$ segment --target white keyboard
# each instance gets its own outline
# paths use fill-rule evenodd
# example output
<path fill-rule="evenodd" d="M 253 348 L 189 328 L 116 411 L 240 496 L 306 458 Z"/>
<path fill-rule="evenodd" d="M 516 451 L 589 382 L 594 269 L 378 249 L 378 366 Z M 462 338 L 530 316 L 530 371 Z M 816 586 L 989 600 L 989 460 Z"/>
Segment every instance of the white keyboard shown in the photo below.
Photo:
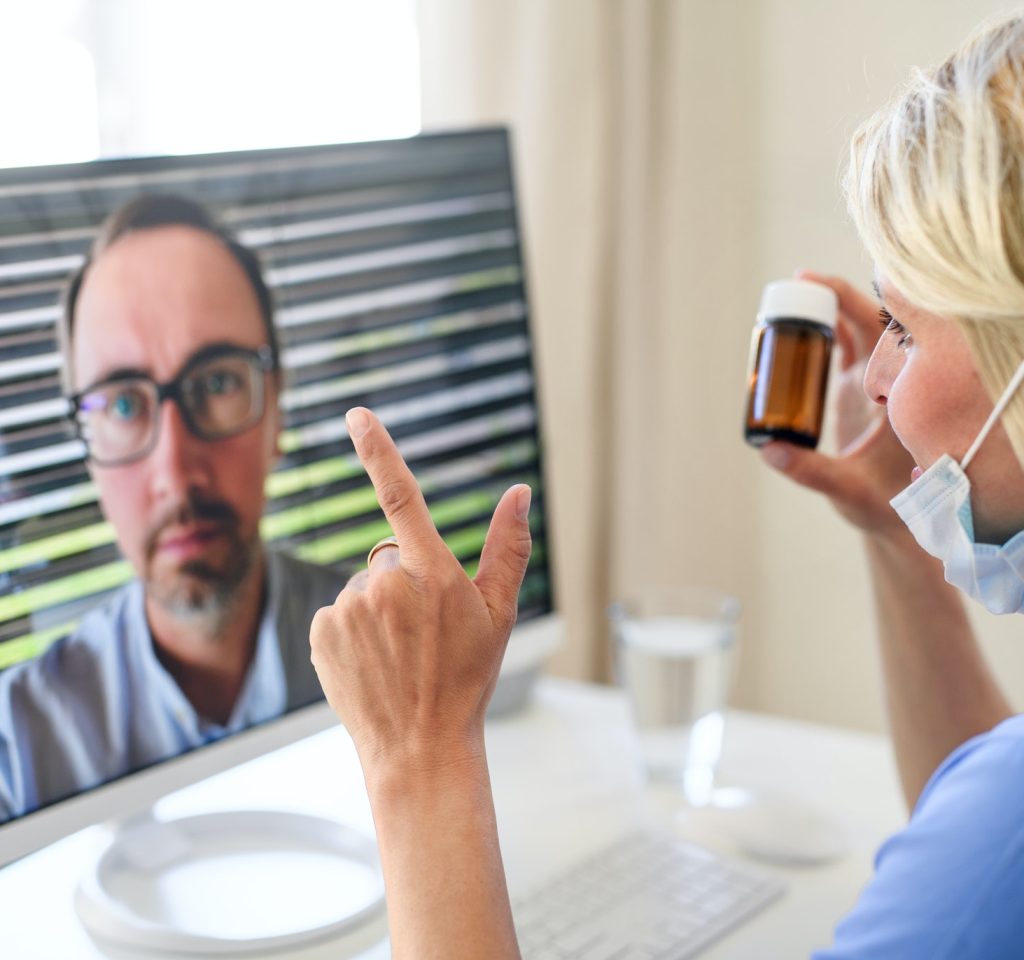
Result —
<path fill-rule="evenodd" d="M 692 956 L 780 896 L 785 885 L 746 866 L 668 835 L 638 832 L 584 860 L 545 887 L 513 903 L 513 914 L 523 960 L 681 960 Z"/>

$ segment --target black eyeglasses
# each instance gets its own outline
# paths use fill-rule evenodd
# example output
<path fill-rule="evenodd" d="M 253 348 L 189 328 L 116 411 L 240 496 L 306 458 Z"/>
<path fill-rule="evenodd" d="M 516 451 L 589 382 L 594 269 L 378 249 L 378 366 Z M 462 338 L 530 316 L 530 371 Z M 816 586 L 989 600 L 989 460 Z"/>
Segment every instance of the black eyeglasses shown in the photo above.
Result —
<path fill-rule="evenodd" d="M 165 383 L 159 383 L 146 375 L 133 372 L 120 373 L 89 387 L 70 398 L 78 435 L 85 443 L 89 459 L 101 466 L 119 466 L 142 459 L 155 448 L 159 434 L 160 410 L 164 400 L 170 398 L 176 403 L 190 432 L 200 439 L 209 441 L 227 438 L 242 432 L 260 420 L 265 408 L 265 374 L 276 368 L 272 352 L 266 344 L 255 350 L 227 345 L 216 345 L 202 350 L 189 359 L 176 377 Z"/>

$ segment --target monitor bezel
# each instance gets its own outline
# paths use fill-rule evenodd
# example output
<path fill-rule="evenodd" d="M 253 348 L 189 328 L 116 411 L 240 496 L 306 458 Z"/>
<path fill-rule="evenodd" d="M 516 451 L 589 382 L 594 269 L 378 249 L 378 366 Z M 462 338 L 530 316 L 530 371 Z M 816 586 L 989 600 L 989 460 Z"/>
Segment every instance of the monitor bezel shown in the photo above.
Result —
<path fill-rule="evenodd" d="M 260 726 L 249 728 L 231 736 L 110 781 L 0 824 L 0 868 L 66 836 L 97 823 L 125 818 L 144 811 L 165 795 L 338 724 L 337 718 L 326 701 L 321 701 L 280 716 Z"/>
<path fill-rule="evenodd" d="M 0 869 L 69 835 L 99 823 L 124 820 L 144 812 L 168 794 L 194 784 L 239 765 L 340 724 L 327 700 L 321 700 L 217 741 L 92 788 L 0 824 Z M 561 643 L 565 632 L 561 617 L 554 611 L 514 626 L 500 674 L 515 683 L 530 672 L 539 673 L 544 661 Z"/>

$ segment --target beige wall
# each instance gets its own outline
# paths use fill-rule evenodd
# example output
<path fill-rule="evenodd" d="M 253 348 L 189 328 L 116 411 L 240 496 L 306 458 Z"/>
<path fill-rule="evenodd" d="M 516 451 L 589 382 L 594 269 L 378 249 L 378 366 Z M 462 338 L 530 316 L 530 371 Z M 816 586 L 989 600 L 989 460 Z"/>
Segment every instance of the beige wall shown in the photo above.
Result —
<path fill-rule="evenodd" d="M 981 20 L 1008 7 L 983 0 L 864 0 L 856 4 L 815 0 L 762 0 L 754 118 L 758 154 L 756 272 L 762 281 L 802 266 L 840 273 L 867 286 L 871 273 L 843 211 L 838 181 L 850 132 L 907 76 L 909 65 L 940 61 Z M 883 717 L 870 620 L 870 599 L 857 536 L 832 514 L 826 503 L 761 470 L 757 489 L 758 521 L 755 617 L 750 619 L 742 696 L 751 705 L 767 710 L 881 730 Z M 1018 618 L 995 618 L 979 610 L 977 621 L 985 645 L 1015 703 L 1024 707 L 1024 626 Z"/>
<path fill-rule="evenodd" d="M 424 125 L 429 129 L 491 120 L 514 126 L 550 445 L 558 580 L 575 610 L 571 647 L 555 666 L 560 672 L 593 677 L 603 643 L 600 602 L 640 579 L 704 581 L 734 590 L 745 606 L 736 701 L 742 706 L 868 729 L 883 728 L 868 587 L 858 539 L 821 499 L 769 473 L 739 439 L 746 347 L 761 284 L 805 265 L 867 283 L 871 273 L 844 212 L 838 181 L 849 133 L 906 76 L 910 65 L 940 60 L 982 19 L 1004 8 L 982 0 L 719 0 L 419 0 L 424 29 Z M 629 57 L 641 34 L 617 46 L 622 16 L 644 16 L 653 63 L 644 107 L 609 112 L 607 99 L 635 96 L 636 78 L 616 87 L 595 51 Z M 1016 619 L 978 618 L 984 641 L 1016 702 L 1024 705 L 1024 629 Z M 595 269 L 619 277 L 615 296 L 628 295 L 609 334 Z M 621 347 L 602 370 L 575 366 L 597 338 L 612 336 Z M 611 498 L 610 516 L 594 512 L 593 485 L 608 483 L 633 495 Z M 621 151 L 611 166 L 602 166 L 607 151 L 645 131 L 650 155 Z M 587 246 L 615 215 L 627 227 L 603 253 Z M 611 481 L 589 460 L 610 423 Z M 604 571 L 565 560 L 596 548 L 613 551 Z M 637 197 L 654 226 L 636 253 L 643 225 L 622 210 Z M 669 321 L 660 328 L 643 325 L 638 314 L 652 305 Z M 618 378 L 610 398 L 594 391 L 595 376 Z M 648 171 L 648 180 L 613 181 L 622 170 Z M 607 418 L 588 406 L 594 396 L 613 406 Z M 644 458 L 651 444 L 663 446 L 652 468 Z M 581 545 L 596 523 L 608 532 Z"/>
<path fill-rule="evenodd" d="M 597 678 L 607 674 L 608 651 L 604 609 L 638 583 L 705 582 L 745 594 L 756 562 L 750 547 L 755 479 L 739 433 L 750 317 L 753 183 L 748 124 L 735 121 L 747 113 L 755 35 L 742 0 L 673 3 L 649 0 L 421 0 L 425 127 L 433 128 L 500 121 L 512 126 L 545 418 L 557 587 L 568 625 L 567 643 L 553 667 L 561 673 Z M 690 29 L 692 12 L 699 11 L 700 29 Z"/>

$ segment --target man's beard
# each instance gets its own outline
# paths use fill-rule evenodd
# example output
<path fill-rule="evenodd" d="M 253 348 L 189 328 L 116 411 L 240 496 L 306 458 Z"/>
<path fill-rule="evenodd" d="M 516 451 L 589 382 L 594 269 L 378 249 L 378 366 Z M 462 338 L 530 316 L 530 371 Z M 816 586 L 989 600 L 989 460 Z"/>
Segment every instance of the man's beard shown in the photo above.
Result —
<path fill-rule="evenodd" d="M 223 501 L 207 499 L 191 491 L 185 501 L 166 513 L 148 533 L 145 542 L 145 560 L 144 585 L 147 597 L 178 619 L 219 620 L 229 613 L 237 598 L 238 589 L 251 571 L 259 556 L 258 532 L 247 538 L 243 537 L 237 513 Z M 167 528 L 201 522 L 206 526 L 214 526 L 218 534 L 206 556 L 198 557 L 173 566 L 159 562 L 158 541 Z"/>

